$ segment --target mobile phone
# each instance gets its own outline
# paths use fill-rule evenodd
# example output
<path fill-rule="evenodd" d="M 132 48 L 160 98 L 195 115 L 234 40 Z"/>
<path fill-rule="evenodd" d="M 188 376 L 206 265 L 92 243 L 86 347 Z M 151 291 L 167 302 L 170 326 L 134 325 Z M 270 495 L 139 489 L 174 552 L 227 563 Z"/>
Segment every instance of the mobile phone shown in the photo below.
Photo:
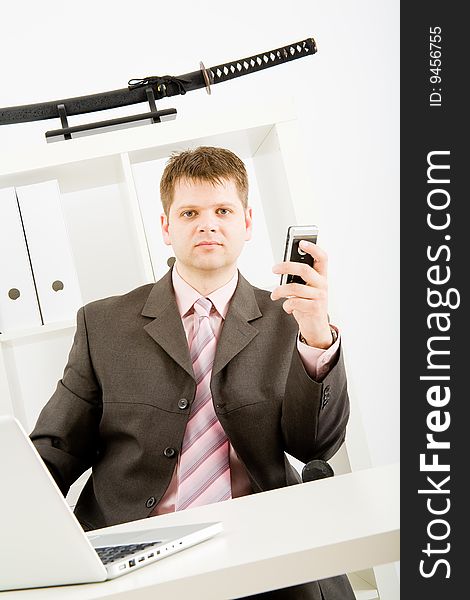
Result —
<path fill-rule="evenodd" d="M 299 248 L 300 241 L 304 240 L 316 243 L 318 234 L 318 227 L 315 225 L 307 226 L 289 226 L 287 234 L 283 261 L 296 262 L 307 264 L 313 267 L 314 260 L 312 256 Z M 307 283 L 298 275 L 286 274 L 281 275 L 281 285 L 288 283 L 297 283 L 303 284 Z"/>

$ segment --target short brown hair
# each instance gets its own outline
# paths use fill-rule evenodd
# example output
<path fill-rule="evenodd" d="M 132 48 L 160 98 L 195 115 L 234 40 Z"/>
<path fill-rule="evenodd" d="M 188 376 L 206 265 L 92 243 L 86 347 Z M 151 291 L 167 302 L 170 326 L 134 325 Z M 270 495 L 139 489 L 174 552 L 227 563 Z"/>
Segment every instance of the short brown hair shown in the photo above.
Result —
<path fill-rule="evenodd" d="M 236 186 L 242 204 L 245 210 L 248 204 L 248 179 L 245 165 L 241 159 L 229 150 L 223 148 L 206 146 L 201 146 L 196 148 L 173 153 L 166 165 L 160 183 L 160 195 L 163 209 L 167 217 L 172 203 L 176 183 L 181 180 L 190 180 L 210 182 L 214 185 L 220 184 L 222 180 L 233 180 Z"/>

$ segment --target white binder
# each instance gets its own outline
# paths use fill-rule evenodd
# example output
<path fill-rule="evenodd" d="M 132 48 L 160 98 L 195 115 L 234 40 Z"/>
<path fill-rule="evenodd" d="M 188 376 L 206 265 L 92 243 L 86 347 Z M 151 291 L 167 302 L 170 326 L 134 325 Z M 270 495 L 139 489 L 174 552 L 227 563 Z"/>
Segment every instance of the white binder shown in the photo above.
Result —
<path fill-rule="evenodd" d="M 19 205 L 25 231 L 42 316 L 44 324 L 67 320 L 73 320 L 82 303 L 78 280 L 65 222 L 63 217 L 58 182 L 54 180 L 16 188 Z"/>
<path fill-rule="evenodd" d="M 0 189 L 0 333 L 42 325 L 35 287 L 21 220 L 15 189 L 11 187 Z"/>

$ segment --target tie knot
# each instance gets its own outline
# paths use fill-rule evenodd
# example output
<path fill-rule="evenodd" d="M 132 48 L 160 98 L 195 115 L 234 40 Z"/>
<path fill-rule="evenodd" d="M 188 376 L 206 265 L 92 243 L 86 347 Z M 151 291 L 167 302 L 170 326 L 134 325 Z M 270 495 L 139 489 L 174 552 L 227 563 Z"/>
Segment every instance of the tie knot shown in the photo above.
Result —
<path fill-rule="evenodd" d="M 208 298 L 200 297 L 194 304 L 194 309 L 196 313 L 197 313 L 199 317 L 209 317 L 209 314 L 212 307 L 212 303 L 211 300 L 207 299 Z"/>

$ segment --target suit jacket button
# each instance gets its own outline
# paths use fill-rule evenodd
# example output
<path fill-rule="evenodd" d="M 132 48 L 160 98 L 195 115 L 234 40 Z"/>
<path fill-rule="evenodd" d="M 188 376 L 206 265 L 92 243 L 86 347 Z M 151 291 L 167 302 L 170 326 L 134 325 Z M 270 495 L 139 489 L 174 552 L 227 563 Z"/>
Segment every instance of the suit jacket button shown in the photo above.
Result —
<path fill-rule="evenodd" d="M 178 402 L 178 408 L 182 410 L 186 409 L 188 407 L 189 403 L 187 399 L 185 398 L 181 398 Z"/>
<path fill-rule="evenodd" d="M 151 496 L 146 502 L 146 507 L 150 509 L 151 508 L 156 504 L 156 500 L 155 497 Z"/>
<path fill-rule="evenodd" d="M 165 447 L 163 454 L 164 452 L 165 457 L 169 458 L 173 458 L 176 454 L 176 450 L 175 449 L 171 447 L 167 447 L 166 449 Z"/>

